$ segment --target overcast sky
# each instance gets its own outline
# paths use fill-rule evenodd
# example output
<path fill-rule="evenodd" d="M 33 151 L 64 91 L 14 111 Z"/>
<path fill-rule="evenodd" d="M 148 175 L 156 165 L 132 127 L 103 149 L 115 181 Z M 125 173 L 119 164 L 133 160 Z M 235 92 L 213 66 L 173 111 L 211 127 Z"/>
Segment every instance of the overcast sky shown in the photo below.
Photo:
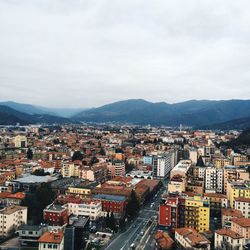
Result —
<path fill-rule="evenodd" d="M 134 98 L 142 98 L 152 101 L 178 102 L 190 99 L 250 99 L 250 0 L 232 0 L 165 0 L 159 1 L 109 0 L 0 0 L 0 100 L 10 100 L 53 107 L 93 107 L 119 100 Z"/>

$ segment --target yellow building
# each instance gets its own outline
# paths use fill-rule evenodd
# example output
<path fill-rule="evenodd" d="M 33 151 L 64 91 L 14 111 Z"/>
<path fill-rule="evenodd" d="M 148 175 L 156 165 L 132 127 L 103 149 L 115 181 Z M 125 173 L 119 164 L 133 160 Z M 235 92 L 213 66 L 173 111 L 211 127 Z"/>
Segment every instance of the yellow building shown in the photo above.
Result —
<path fill-rule="evenodd" d="M 224 171 L 224 193 L 227 193 L 227 183 L 231 181 L 235 181 L 240 180 L 244 181 L 245 180 L 249 180 L 249 173 L 246 168 L 240 168 L 236 166 L 234 166 L 228 165 L 230 166 L 225 166 Z"/>
<path fill-rule="evenodd" d="M 193 197 L 189 197 L 185 199 L 185 227 L 190 227 L 195 229 L 199 232 L 209 231 L 210 215 L 210 205 L 209 200 L 200 196 L 195 196 Z"/>
<path fill-rule="evenodd" d="M 67 189 L 66 194 L 75 195 L 79 196 L 81 198 L 87 198 L 91 196 L 92 194 L 92 189 L 96 188 L 97 187 L 101 187 L 101 185 L 96 183 L 97 182 L 85 182 L 87 183 L 83 183 L 76 186 L 68 187 L 68 191 Z"/>
<path fill-rule="evenodd" d="M 79 175 L 79 170 L 80 166 L 76 164 L 72 163 L 65 163 L 67 164 L 63 164 L 62 170 L 62 174 L 63 178 L 68 177 L 78 177 Z"/>
<path fill-rule="evenodd" d="M 231 161 L 229 159 L 223 158 L 217 158 L 213 159 L 213 165 L 217 168 L 223 168 L 228 165 L 231 165 Z"/>
<path fill-rule="evenodd" d="M 240 198 L 238 197 L 245 198 L 250 198 L 250 181 L 233 181 L 227 183 L 227 198 L 229 199 L 229 203 L 231 208 L 235 208 L 234 207 L 235 198 Z"/>

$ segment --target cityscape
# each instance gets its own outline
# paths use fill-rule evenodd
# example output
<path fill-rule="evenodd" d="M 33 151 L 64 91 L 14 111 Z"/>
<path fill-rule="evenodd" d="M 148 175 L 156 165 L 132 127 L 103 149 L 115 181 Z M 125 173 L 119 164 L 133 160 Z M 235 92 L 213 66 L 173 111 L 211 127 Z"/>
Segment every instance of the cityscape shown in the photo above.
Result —
<path fill-rule="evenodd" d="M 249 79 L 250 51 L 249 14 L 250 2 L 245 0 L 188 0 L 163 1 L 159 0 L 101 0 L 0 0 L 0 250 L 245 250 L 250 249 L 250 90 Z"/>
<path fill-rule="evenodd" d="M 235 130 L 223 131 L 207 131 L 187 129 L 181 126 L 176 128 L 108 124 L 84 125 L 72 124 L 70 125 L 56 125 L 2 126 L 0 130 L 1 154 L 0 196 L 1 202 L 1 249 L 152 249 L 247 249 L 249 244 L 250 216 L 249 155 L 249 130 L 239 132 Z M 248 145 L 244 144 L 246 138 Z"/>

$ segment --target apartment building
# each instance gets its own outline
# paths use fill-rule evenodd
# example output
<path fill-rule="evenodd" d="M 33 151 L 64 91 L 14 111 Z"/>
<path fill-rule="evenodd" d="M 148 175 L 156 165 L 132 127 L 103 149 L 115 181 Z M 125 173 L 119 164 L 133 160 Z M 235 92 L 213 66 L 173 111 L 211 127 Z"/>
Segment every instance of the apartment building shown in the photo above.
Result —
<path fill-rule="evenodd" d="M 248 161 L 248 157 L 247 156 L 242 154 L 235 153 L 231 155 L 233 165 L 237 165 L 237 162 L 246 162 Z"/>
<path fill-rule="evenodd" d="M 102 203 L 99 201 L 89 200 L 85 200 L 79 203 L 69 203 L 67 204 L 68 210 L 68 214 L 73 214 L 77 216 L 89 216 L 90 220 L 94 221 L 101 217 L 102 215 Z"/>
<path fill-rule="evenodd" d="M 124 161 L 116 160 L 112 162 L 113 163 L 107 166 L 109 171 L 109 174 L 111 177 L 112 178 L 116 176 L 125 176 L 126 171 L 125 170 L 125 165 Z"/>
<path fill-rule="evenodd" d="M 17 229 L 23 224 L 26 224 L 27 222 L 27 207 L 19 206 L 11 206 L 7 207 L 3 208 L 5 209 L 0 210 L 0 235 L 5 236 L 7 236 L 14 232 Z"/>
<path fill-rule="evenodd" d="M 43 211 L 43 215 L 44 221 L 50 225 L 57 226 L 62 226 L 68 223 L 68 212 L 66 207 L 64 206 L 53 204 L 49 204 Z"/>
<path fill-rule="evenodd" d="M 241 168 L 236 166 L 229 165 L 224 167 L 224 193 L 227 193 L 227 182 L 241 180 L 249 180 L 249 173 L 245 167 Z"/>
<path fill-rule="evenodd" d="M 250 198 L 246 198 L 238 197 L 240 198 L 235 198 L 234 203 L 234 208 L 238 210 L 242 213 L 245 218 L 250 218 Z"/>
<path fill-rule="evenodd" d="M 79 175 L 79 171 L 80 165 L 72 163 L 64 163 L 62 169 L 62 174 L 63 178 L 72 177 L 78 177 Z"/>
<path fill-rule="evenodd" d="M 234 208 L 235 199 L 238 198 L 250 198 L 250 181 L 233 181 L 231 182 L 227 182 L 227 198 L 229 199 L 229 203 L 231 208 Z"/>
<path fill-rule="evenodd" d="M 243 236 L 246 240 L 245 239 L 245 243 L 249 243 L 250 241 L 250 219 L 248 218 L 240 217 L 242 218 L 233 218 L 231 221 L 231 229 L 238 234 Z"/>
<path fill-rule="evenodd" d="M 206 167 L 205 170 L 205 192 L 210 193 L 222 193 L 223 191 L 223 169 L 211 167 Z"/>
<path fill-rule="evenodd" d="M 170 177 L 171 178 L 176 175 L 178 175 L 182 177 L 186 178 L 187 175 L 191 167 L 192 161 L 190 160 L 183 160 L 179 161 L 177 165 L 171 170 Z"/>
<path fill-rule="evenodd" d="M 209 199 L 205 198 L 203 198 L 200 196 L 195 196 L 193 197 L 187 197 L 185 200 L 185 227 L 190 227 L 195 229 L 199 232 L 209 231 L 210 215 L 210 206 Z"/>

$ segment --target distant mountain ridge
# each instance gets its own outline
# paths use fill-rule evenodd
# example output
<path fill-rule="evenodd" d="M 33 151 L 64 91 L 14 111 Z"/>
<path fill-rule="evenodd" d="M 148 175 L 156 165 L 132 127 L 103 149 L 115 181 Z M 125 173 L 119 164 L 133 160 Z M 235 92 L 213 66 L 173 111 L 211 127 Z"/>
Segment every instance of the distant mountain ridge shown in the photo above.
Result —
<path fill-rule="evenodd" d="M 18 122 L 20 125 L 39 124 L 52 124 L 57 123 L 55 124 L 64 123 L 69 123 L 72 121 L 67 118 L 60 117 L 47 114 L 30 114 L 18 111 L 14 109 L 7 106 L 1 105 L 0 106 L 0 125 L 16 125 Z"/>
<path fill-rule="evenodd" d="M 11 101 L 6 101 L 4 102 L 0 102 L 0 106 L 1 105 L 7 106 L 18 111 L 26 113 L 31 115 L 38 114 L 45 114 L 49 115 L 65 117 L 68 118 L 80 112 L 81 111 L 86 110 L 82 108 L 50 108 L 39 106 L 28 104 L 19 103 Z"/>
<path fill-rule="evenodd" d="M 138 124 L 166 125 L 169 126 L 179 126 L 179 124 L 190 126 L 203 126 L 211 124 L 221 123 L 250 116 L 250 100 L 224 100 L 220 101 L 200 100 L 192 100 L 180 103 L 170 104 L 164 102 L 154 103 L 146 101 L 142 99 L 129 99 L 131 100 L 121 101 L 84 111 L 72 117 L 78 121 L 87 122 L 122 122 Z"/>
<path fill-rule="evenodd" d="M 143 125 L 148 124 L 154 125 L 177 126 L 181 124 L 195 128 L 212 129 L 225 129 L 236 128 L 243 129 L 249 127 L 250 111 L 250 100 L 223 100 L 219 101 L 209 100 L 191 100 L 183 102 L 171 104 L 164 102 L 153 103 L 142 99 L 129 99 L 86 110 L 82 110 L 76 114 L 77 109 L 69 109 L 66 116 L 67 109 L 61 109 L 62 115 L 58 115 L 58 113 L 53 113 L 53 109 L 26 104 L 22 104 L 13 102 L 0 102 L 0 124 L 14 124 L 18 122 L 21 124 L 29 124 L 42 122 L 55 123 L 85 122 L 98 123 L 110 122 L 123 123 L 127 123 Z M 70 118 L 65 118 L 67 116 Z"/>

